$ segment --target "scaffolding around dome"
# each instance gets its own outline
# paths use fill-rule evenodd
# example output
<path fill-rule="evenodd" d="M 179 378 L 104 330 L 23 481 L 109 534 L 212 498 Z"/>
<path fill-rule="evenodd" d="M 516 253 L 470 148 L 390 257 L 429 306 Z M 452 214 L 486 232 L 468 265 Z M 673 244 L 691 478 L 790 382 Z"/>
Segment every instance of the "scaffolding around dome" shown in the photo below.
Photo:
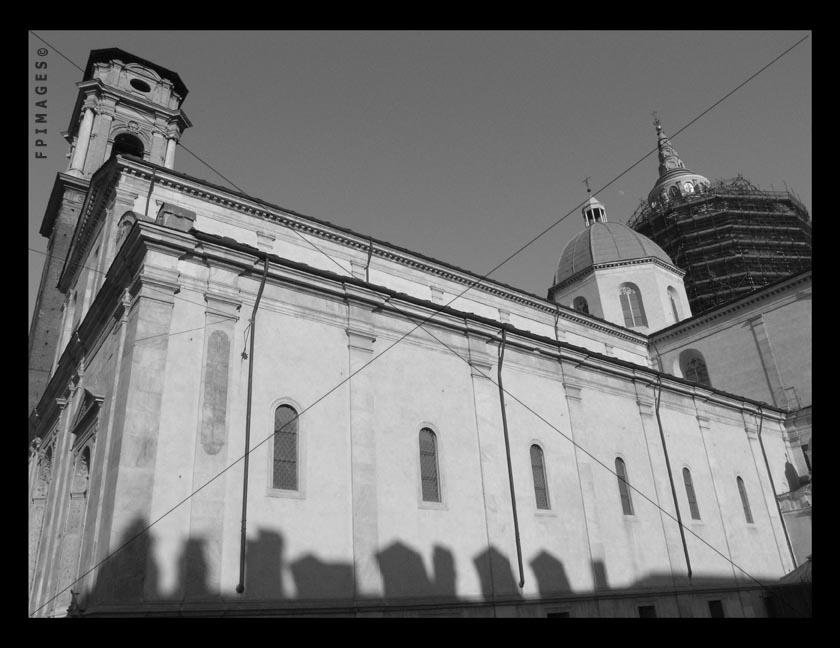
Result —
<path fill-rule="evenodd" d="M 686 271 L 684 282 L 692 311 L 695 315 L 768 284 L 811 268 L 811 219 L 800 199 L 791 191 L 762 191 L 740 174 L 734 178 L 713 182 L 704 192 L 681 195 L 665 203 L 642 201 L 627 223 L 631 228 L 656 242 L 671 258 L 676 266 Z"/>

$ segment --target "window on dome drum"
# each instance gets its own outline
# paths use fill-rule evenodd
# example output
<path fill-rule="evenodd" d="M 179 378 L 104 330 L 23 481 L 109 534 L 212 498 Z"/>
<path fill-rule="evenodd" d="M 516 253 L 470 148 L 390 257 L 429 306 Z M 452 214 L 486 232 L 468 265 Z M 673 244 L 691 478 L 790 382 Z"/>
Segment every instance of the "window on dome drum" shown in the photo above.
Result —
<path fill-rule="evenodd" d="M 550 509 L 544 464 L 544 458 L 543 451 L 538 445 L 534 444 L 530 449 L 531 462 L 537 507 L 539 509 Z"/>
<path fill-rule="evenodd" d="M 744 511 L 746 522 L 751 524 L 755 522 L 754 521 L 752 516 L 748 499 L 743 480 L 739 475 L 736 480 Z"/>
<path fill-rule="evenodd" d="M 683 477 L 691 515 L 692 519 L 699 520 L 701 519 L 693 485 L 691 474 L 686 466 L 683 470 Z"/>
<path fill-rule="evenodd" d="M 439 476 L 438 465 L 436 437 L 433 431 L 427 428 L 422 428 L 419 434 L 419 443 L 420 465 L 422 492 L 422 500 L 428 502 L 440 502 Z"/>
<path fill-rule="evenodd" d="M 297 490 L 298 486 L 298 415 L 293 407 L 286 405 L 280 405 L 275 411 L 273 447 L 273 467 L 272 488 L 284 490 Z"/>
<path fill-rule="evenodd" d="M 577 296 L 573 302 L 573 306 L 574 310 L 581 312 L 585 314 L 589 314 L 589 309 L 588 304 L 585 298 L 581 296 Z"/>
<path fill-rule="evenodd" d="M 706 363 L 701 353 L 695 349 L 689 349 L 682 352 L 679 357 L 680 368 L 684 378 L 692 382 L 707 386 L 711 385 Z"/>
<path fill-rule="evenodd" d="M 679 310 L 677 305 L 679 301 L 678 295 L 676 290 L 673 286 L 669 286 L 667 290 L 671 306 L 674 319 L 675 322 L 680 322 L 680 317 Z"/>
<path fill-rule="evenodd" d="M 648 325 L 640 292 L 638 287 L 632 283 L 623 283 L 619 288 L 619 295 L 625 322 L 625 325 L 629 328 L 640 327 Z"/>
<path fill-rule="evenodd" d="M 616 458 L 615 465 L 622 508 L 624 515 L 634 515 L 631 496 L 625 463 L 621 458 Z"/>

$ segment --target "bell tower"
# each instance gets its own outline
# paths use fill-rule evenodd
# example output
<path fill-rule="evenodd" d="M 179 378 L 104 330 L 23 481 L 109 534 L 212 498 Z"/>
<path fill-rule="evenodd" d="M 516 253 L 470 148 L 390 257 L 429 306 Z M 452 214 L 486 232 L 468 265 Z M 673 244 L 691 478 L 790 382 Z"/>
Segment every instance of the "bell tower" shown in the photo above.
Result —
<path fill-rule="evenodd" d="M 176 145 L 183 132 L 191 123 L 181 108 L 188 91 L 178 74 L 117 48 L 91 51 L 81 82 L 77 84 L 79 92 L 65 137 L 70 146 L 69 164 L 66 173 L 74 177 L 87 179 L 114 154 L 132 155 L 157 165 L 173 168 Z"/>
<path fill-rule="evenodd" d="M 54 367 L 63 309 L 69 297 L 60 291 L 57 284 L 93 174 L 113 155 L 130 155 L 167 168 L 173 168 L 177 144 L 182 134 L 191 124 L 181 107 L 188 91 L 178 74 L 151 62 L 117 48 L 92 50 L 78 86 L 78 94 L 67 131 L 63 134 L 69 145 L 69 161 L 66 169 L 58 171 L 40 229 L 41 235 L 48 239 L 47 254 L 44 264 L 29 335 L 29 412 L 38 404 Z"/>

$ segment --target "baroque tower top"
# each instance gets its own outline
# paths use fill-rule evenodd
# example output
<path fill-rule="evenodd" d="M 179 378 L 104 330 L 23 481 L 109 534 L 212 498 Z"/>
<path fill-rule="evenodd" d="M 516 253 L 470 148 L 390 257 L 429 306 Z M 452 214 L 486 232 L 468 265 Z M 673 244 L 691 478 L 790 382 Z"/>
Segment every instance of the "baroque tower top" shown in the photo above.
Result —
<path fill-rule="evenodd" d="M 657 134 L 657 141 L 659 164 L 659 178 L 647 197 L 651 206 L 664 206 L 689 194 L 700 193 L 705 191 L 709 188 L 710 184 L 708 179 L 687 169 L 668 137 L 663 131 L 658 115 L 654 122 Z"/>
<path fill-rule="evenodd" d="M 134 155 L 152 163 L 173 169 L 175 148 L 183 131 L 192 125 L 180 106 L 189 92 L 178 74 L 118 48 L 91 50 L 82 81 L 77 84 L 79 92 L 65 138 L 70 145 L 68 174 L 81 178 L 89 178 L 112 154 Z"/>

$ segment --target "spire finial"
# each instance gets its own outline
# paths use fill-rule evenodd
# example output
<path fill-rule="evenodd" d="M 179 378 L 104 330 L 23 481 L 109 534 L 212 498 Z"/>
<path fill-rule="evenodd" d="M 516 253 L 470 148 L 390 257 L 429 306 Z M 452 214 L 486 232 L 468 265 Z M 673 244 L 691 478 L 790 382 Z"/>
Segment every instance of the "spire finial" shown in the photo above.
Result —
<path fill-rule="evenodd" d="M 584 178 L 582 182 L 584 183 L 587 189 L 587 193 L 591 195 L 591 189 L 589 183 L 590 178 L 592 177 L 588 176 Z"/>
<path fill-rule="evenodd" d="M 653 122 L 657 131 L 657 133 L 660 133 L 662 129 L 661 122 L 659 118 L 658 113 L 657 111 L 652 111 L 652 113 L 651 113 L 654 118 L 654 122 Z"/>

